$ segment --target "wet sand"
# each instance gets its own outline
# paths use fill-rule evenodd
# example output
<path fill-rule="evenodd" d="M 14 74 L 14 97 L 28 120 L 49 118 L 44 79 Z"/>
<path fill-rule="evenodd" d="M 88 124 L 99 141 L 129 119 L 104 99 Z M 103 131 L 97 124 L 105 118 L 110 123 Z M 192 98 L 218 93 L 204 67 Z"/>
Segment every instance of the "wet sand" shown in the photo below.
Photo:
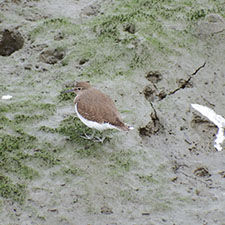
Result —
<path fill-rule="evenodd" d="M 194 3 L 187 1 L 175 3 L 168 1 L 107 1 L 67 0 L 50 2 L 46 0 L 38 1 L 1 1 L 0 7 L 0 96 L 9 94 L 13 97 L 8 100 L 0 99 L 0 224 L 44 224 L 68 225 L 81 224 L 111 225 L 138 224 L 174 224 L 178 225 L 201 224 L 225 224 L 224 204 L 225 200 L 225 148 L 219 153 L 213 146 L 217 128 L 210 122 L 191 107 L 192 103 L 208 106 L 220 115 L 225 116 L 225 65 L 224 61 L 225 43 L 225 11 L 223 1 L 198 1 Z M 129 132 L 107 132 L 101 135 L 107 136 L 103 144 L 82 139 L 80 135 L 91 132 L 76 118 L 73 103 L 74 94 L 61 94 L 77 80 L 88 80 L 114 100 L 125 122 L 136 128 Z"/>

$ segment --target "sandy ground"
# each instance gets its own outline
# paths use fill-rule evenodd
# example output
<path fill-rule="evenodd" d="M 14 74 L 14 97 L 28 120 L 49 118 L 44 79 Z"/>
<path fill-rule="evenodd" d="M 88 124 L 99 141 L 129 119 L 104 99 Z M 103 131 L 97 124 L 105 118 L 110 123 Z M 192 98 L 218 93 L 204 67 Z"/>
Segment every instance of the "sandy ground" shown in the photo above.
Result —
<path fill-rule="evenodd" d="M 196 103 L 210 107 L 220 115 L 225 116 L 225 38 L 225 7 L 223 1 L 197 1 L 193 4 L 189 1 L 178 1 L 174 3 L 167 1 L 121 1 L 107 0 L 101 1 L 75 0 L 51 1 L 47 0 L 25 1 L 21 0 L 8 1 L 0 1 L 0 95 L 13 95 L 9 101 L 0 99 L 0 224 L 5 225 L 18 224 L 57 225 L 92 224 L 100 225 L 149 224 L 174 224 L 178 225 L 201 224 L 225 224 L 225 151 L 218 152 L 213 146 L 217 130 L 215 126 L 189 106 Z M 90 80 L 93 85 L 112 97 L 126 122 L 136 128 L 128 133 L 120 132 L 105 132 L 108 137 L 103 144 L 81 139 L 82 131 L 90 132 L 75 116 L 73 105 L 73 95 L 60 93 L 70 87 L 74 80 Z"/>

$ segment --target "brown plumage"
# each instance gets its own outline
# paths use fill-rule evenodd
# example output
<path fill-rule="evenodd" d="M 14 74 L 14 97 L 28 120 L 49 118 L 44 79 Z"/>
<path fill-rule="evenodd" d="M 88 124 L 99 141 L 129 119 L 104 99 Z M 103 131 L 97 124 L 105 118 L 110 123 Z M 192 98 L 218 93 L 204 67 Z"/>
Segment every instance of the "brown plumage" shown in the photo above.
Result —
<path fill-rule="evenodd" d="M 127 125 L 123 123 L 120 115 L 116 108 L 116 107 L 113 101 L 106 95 L 97 89 L 92 87 L 88 82 L 77 82 L 75 86 L 74 91 L 77 95 L 74 100 L 75 105 L 77 106 L 77 110 L 80 115 L 86 119 L 90 121 L 93 121 L 101 124 L 108 123 L 112 125 L 117 129 L 127 131 L 130 129 Z"/>

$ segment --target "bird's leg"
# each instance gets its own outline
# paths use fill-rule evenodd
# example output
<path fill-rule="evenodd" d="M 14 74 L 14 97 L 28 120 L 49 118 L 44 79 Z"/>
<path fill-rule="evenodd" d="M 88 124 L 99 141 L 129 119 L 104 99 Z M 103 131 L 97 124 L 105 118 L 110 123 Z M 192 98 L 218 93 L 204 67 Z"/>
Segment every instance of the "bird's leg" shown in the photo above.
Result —
<path fill-rule="evenodd" d="M 94 129 L 93 132 L 90 136 L 88 135 L 84 132 L 84 135 L 81 135 L 81 137 L 88 140 L 92 140 L 93 139 L 96 132 Z"/>
<path fill-rule="evenodd" d="M 105 139 L 105 137 L 100 137 L 96 136 L 95 138 L 96 139 L 92 141 L 96 142 L 100 142 L 103 143 Z"/>
<path fill-rule="evenodd" d="M 87 135 L 85 132 L 84 135 L 80 136 L 85 139 L 94 141 L 95 142 L 99 142 L 103 143 L 105 139 L 105 137 L 101 137 L 95 136 L 96 132 L 96 130 L 93 130 L 93 133 L 91 135 Z"/>

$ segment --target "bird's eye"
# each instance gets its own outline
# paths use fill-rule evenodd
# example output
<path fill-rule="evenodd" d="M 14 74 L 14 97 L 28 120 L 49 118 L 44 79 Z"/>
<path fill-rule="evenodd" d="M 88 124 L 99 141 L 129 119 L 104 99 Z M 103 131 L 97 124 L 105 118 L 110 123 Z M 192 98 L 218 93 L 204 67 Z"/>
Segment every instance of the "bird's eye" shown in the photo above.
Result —
<path fill-rule="evenodd" d="M 81 90 L 81 87 L 78 87 L 77 90 Z"/>

